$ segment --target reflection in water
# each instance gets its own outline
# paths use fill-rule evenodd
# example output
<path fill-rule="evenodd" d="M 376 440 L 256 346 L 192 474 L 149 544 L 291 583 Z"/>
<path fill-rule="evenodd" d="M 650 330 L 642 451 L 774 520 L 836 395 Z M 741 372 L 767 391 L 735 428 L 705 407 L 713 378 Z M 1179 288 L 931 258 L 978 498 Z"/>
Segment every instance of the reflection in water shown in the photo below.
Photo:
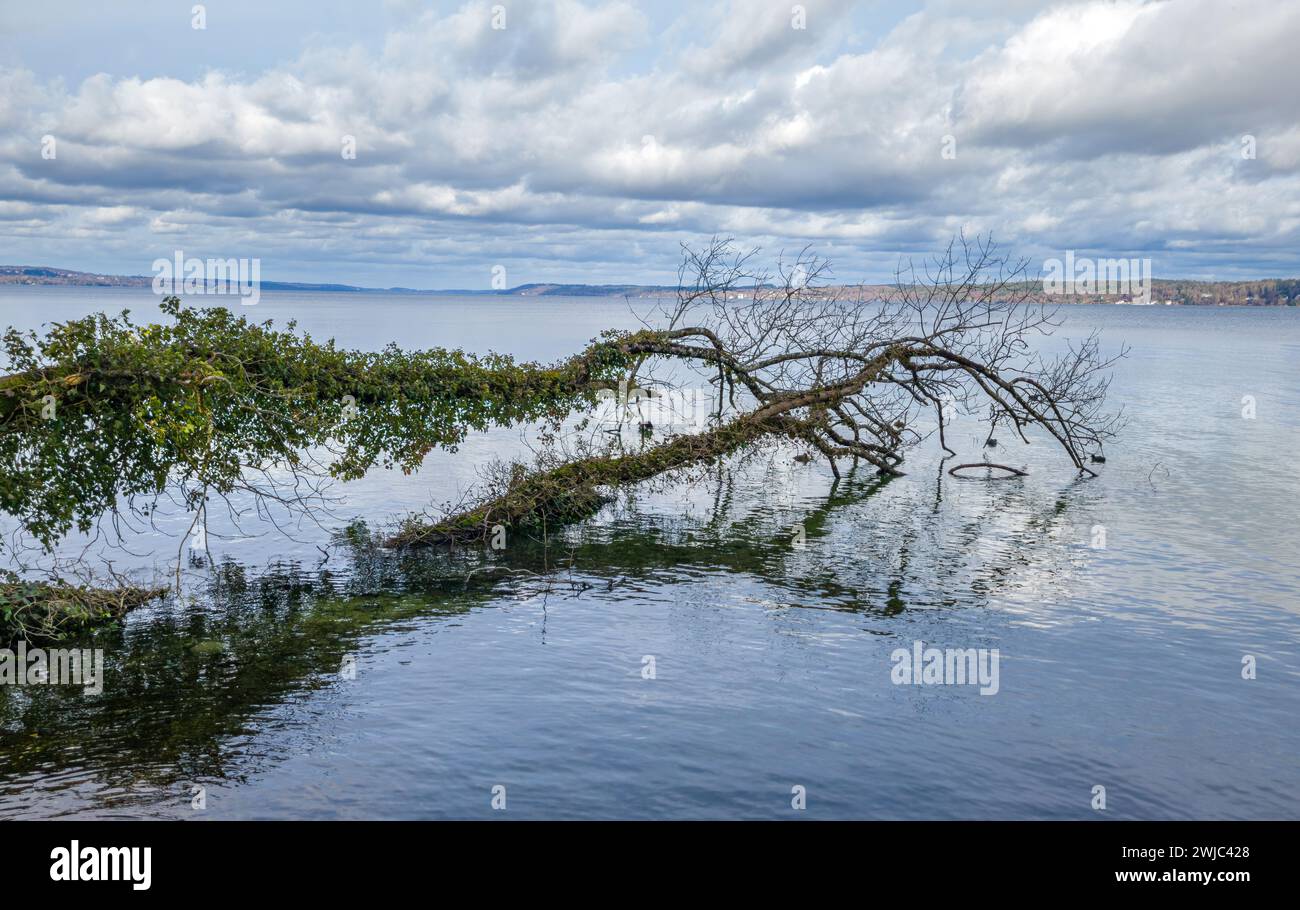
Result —
<path fill-rule="evenodd" d="M 751 579 L 795 605 L 889 617 L 912 607 L 984 606 L 989 595 L 1017 583 L 1017 572 L 1028 569 L 1061 582 L 1068 550 L 1047 546 L 1074 490 L 1068 488 L 1053 505 L 1035 512 L 1032 494 L 1009 484 L 990 491 L 979 514 L 966 514 L 954 540 L 944 540 L 933 515 L 944 506 L 941 493 L 931 505 L 904 497 L 865 522 L 860 514 L 890 482 L 867 470 L 849 472 L 817 501 L 774 502 L 754 496 L 753 484 L 772 485 L 770 476 L 739 478 L 720 467 L 704 494 L 705 514 L 674 520 L 641 508 L 636 494 L 625 494 L 609 520 L 569 529 L 559 540 L 521 539 L 502 554 L 483 551 L 396 553 L 375 548 L 364 525 L 352 526 L 336 538 L 343 568 L 332 557 L 315 567 L 284 563 L 252 575 L 231 560 L 218 565 L 203 596 L 185 602 L 170 601 L 93 642 L 107 653 L 106 685 L 101 696 L 85 696 L 78 687 L 44 687 L 0 689 L 0 803 L 16 814 L 84 811 L 83 799 L 94 803 L 99 814 L 166 814 L 187 803 L 191 786 L 213 781 L 242 782 L 295 743 L 294 734 L 276 729 L 277 748 L 258 749 L 259 718 L 278 705 L 340 683 L 345 660 L 367 641 L 410 622 L 443 621 L 482 607 L 535 599 L 594 597 L 606 602 L 719 574 Z M 989 552 L 978 544 L 996 522 L 1005 545 Z M 908 603 L 918 591 L 944 591 L 938 599 Z M 1001 526 L 1005 515 L 1024 516 L 1015 530 Z M 804 531 L 801 545 L 791 539 L 796 525 Z M 736 486 L 747 483 L 745 494 L 737 506 Z"/>

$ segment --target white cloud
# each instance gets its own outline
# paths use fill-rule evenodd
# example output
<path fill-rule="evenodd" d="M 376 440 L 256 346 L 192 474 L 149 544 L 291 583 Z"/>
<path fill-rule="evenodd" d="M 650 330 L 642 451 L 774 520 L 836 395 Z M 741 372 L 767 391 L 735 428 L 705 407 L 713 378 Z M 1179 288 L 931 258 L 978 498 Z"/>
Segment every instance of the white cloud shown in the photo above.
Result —
<path fill-rule="evenodd" d="M 568 280 L 667 279 L 678 240 L 722 230 L 769 246 L 830 243 L 847 271 L 885 268 L 885 255 L 933 247 L 955 228 L 988 229 L 1029 254 L 1066 248 L 1154 252 L 1158 270 L 1203 270 L 1229 242 L 1242 251 L 1241 269 L 1295 255 L 1300 201 L 1300 99 L 1286 74 L 1300 37 L 1300 6 L 1250 0 L 1231 8 L 1211 0 L 1078 2 L 1007 14 L 974 6 L 933 4 L 867 40 L 853 27 L 854 5 L 834 0 L 807 3 L 807 30 L 791 28 L 789 4 L 734 0 L 703 14 L 690 7 L 666 27 L 629 2 L 551 1 L 509 6 L 506 29 L 492 29 L 491 4 L 473 1 L 443 16 L 416 8 L 378 47 L 305 44 L 294 60 L 248 73 L 214 69 L 197 78 L 103 72 L 70 87 L 17 68 L 0 72 L 0 219 L 23 219 L 18 249 L 45 261 L 41 244 L 74 230 L 94 233 L 97 243 L 149 261 L 151 235 L 178 234 L 221 251 L 260 244 L 268 262 L 320 263 L 280 277 L 359 281 L 358 273 L 447 270 L 427 284 L 462 284 L 508 254 Z M 40 136 L 57 137 L 57 159 L 41 158 Z M 343 136 L 356 138 L 356 160 L 339 155 Z M 1240 138 L 1254 136 L 1257 158 L 1242 158 Z M 946 136 L 955 138 L 956 157 L 941 154 Z"/>

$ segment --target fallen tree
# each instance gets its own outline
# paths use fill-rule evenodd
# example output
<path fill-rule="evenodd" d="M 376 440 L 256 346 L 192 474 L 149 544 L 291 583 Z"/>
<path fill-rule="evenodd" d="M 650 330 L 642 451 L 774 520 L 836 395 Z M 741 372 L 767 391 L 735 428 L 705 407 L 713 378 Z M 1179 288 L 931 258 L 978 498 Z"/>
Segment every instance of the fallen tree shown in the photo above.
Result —
<path fill-rule="evenodd" d="M 273 506 L 310 514 L 324 502 L 327 481 L 357 478 L 375 466 L 415 470 L 433 447 L 454 451 L 470 431 L 522 423 L 540 424 L 543 447 L 536 463 L 500 465 L 477 498 L 436 515 L 411 516 L 387 541 L 394 546 L 487 541 L 499 528 L 545 531 L 591 516 L 620 487 L 680 473 L 779 440 L 791 441 L 827 462 L 837 478 L 843 461 L 864 461 L 885 477 L 900 475 L 907 452 L 932 432 L 952 455 L 945 431 L 959 415 L 979 417 L 992 435 L 1001 426 L 1026 442 L 1034 430 L 1054 441 L 1081 475 L 1113 432 L 1116 418 L 1105 410 L 1106 367 L 1095 335 L 1048 359 L 1036 352 L 1035 337 L 1052 334 L 1062 322 L 1051 310 L 1032 301 L 1024 263 L 1004 257 L 990 240 L 959 238 L 919 268 L 905 263 L 888 298 L 824 288 L 829 264 L 807 251 L 763 269 L 757 255 L 721 238 L 684 253 L 676 297 L 647 314 L 638 332 L 607 332 L 577 354 L 551 366 L 452 350 L 358 352 L 236 317 L 222 308 L 195 310 L 170 297 L 162 305 L 168 324 L 136 325 L 126 313 L 58 323 L 43 336 L 11 330 L 4 337 L 9 373 L 0 379 L 0 509 L 17 519 L 20 531 L 47 552 L 67 533 L 151 520 L 161 496 L 172 497 L 201 528 L 212 503 L 222 502 L 235 518 L 253 508 L 265 519 Z M 620 439 L 584 439 L 585 413 L 617 387 L 619 408 L 681 378 L 660 373 L 679 370 L 710 392 L 709 420 L 679 435 L 642 422 L 640 447 L 630 452 Z"/>
<path fill-rule="evenodd" d="M 957 415 L 980 413 L 986 421 L 990 446 L 996 427 L 1006 426 L 1027 444 L 1031 430 L 1042 431 L 1060 447 L 1080 474 L 1096 476 L 1087 463 L 1114 431 L 1118 417 L 1105 412 L 1106 368 L 1095 334 L 1050 360 L 1035 352 L 1034 337 L 1052 334 L 1062 322 L 1053 310 L 1031 302 L 1025 261 L 1010 261 L 990 240 L 958 238 L 941 254 L 920 267 L 900 267 L 893 296 L 883 300 L 860 293 L 828 294 L 819 285 L 828 263 L 806 251 L 769 271 L 755 267 L 756 253 L 717 239 L 702 250 L 686 250 L 675 301 L 642 331 L 610 339 L 632 365 L 622 389 L 643 381 L 658 363 L 686 364 L 714 388 L 716 407 L 708 429 L 651 445 L 636 453 L 581 450 L 572 458 L 543 457 L 536 466 L 516 464 L 499 471 L 481 498 L 439 518 L 409 517 L 389 540 L 391 545 L 421 545 L 486 540 L 498 529 L 546 529 L 587 517 L 606 501 L 608 490 L 711 462 L 772 437 L 793 440 L 826 460 L 837 478 L 842 460 L 865 461 L 886 476 L 900 476 L 906 452 L 932 431 L 950 455 L 945 429 Z M 1023 477 L 1022 470 L 981 461 L 953 468 L 989 467 Z"/>

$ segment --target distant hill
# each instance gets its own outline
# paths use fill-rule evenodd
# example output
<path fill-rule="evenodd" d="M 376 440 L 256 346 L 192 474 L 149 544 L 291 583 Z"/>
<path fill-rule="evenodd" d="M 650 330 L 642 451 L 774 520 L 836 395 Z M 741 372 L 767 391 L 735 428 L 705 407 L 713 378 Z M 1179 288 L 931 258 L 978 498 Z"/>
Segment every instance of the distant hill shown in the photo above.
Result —
<path fill-rule="evenodd" d="M 41 266 L 0 266 L 0 285 L 41 285 L 83 287 L 152 287 L 153 276 L 126 276 L 91 273 Z M 369 290 L 379 290 L 340 284 L 322 284 L 262 281 L 259 286 L 265 290 L 300 290 L 338 292 L 361 292 Z M 405 289 L 385 289 L 391 291 L 400 291 Z"/>
<path fill-rule="evenodd" d="M 153 279 L 143 276 L 123 276 L 103 275 L 39 266 L 0 266 L 0 284 L 89 286 L 148 287 Z"/>
<path fill-rule="evenodd" d="M 260 281 L 263 290 L 357 293 L 389 293 L 439 295 L 591 296 L 597 297 L 630 295 L 634 296 L 672 294 L 676 288 L 632 285 L 599 285 L 530 283 L 507 289 L 418 289 L 403 287 L 376 288 L 341 284 L 324 284 L 301 282 Z M 127 276 L 90 273 L 44 266 L 8 266 L 0 266 L 0 285 L 37 285 L 83 287 L 152 287 L 153 276 Z"/>
<path fill-rule="evenodd" d="M 1151 303 L 1172 305 L 1297 306 L 1300 302 L 1300 279 L 1266 279 L 1247 281 L 1201 281 L 1186 279 L 1157 279 L 1151 282 Z M 530 283 L 506 289 L 415 289 L 402 287 L 376 288 L 338 284 L 262 281 L 259 287 L 265 291 L 288 291 L 342 293 L 380 293 L 426 295 L 609 297 L 657 297 L 675 294 L 676 287 L 666 286 L 623 284 L 605 285 Z M 0 285 L 39 285 L 81 287 L 152 287 L 153 276 L 106 275 L 42 266 L 0 266 Z M 1127 297 L 1077 294 L 1047 295 L 1038 281 L 1016 286 L 1031 293 L 1031 299 L 1047 302 L 1091 303 L 1133 303 Z M 819 289 L 825 295 L 858 290 L 874 296 L 889 297 L 894 289 L 887 285 L 868 285 L 863 287 L 829 286 Z M 749 295 L 741 288 L 733 296 L 743 300 Z"/>

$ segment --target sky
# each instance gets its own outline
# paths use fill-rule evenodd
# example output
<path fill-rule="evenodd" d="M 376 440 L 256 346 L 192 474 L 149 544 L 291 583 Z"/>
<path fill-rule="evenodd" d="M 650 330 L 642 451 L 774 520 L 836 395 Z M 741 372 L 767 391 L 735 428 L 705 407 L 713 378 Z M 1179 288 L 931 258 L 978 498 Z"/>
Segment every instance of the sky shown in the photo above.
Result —
<path fill-rule="evenodd" d="M 488 288 L 492 282 L 674 283 L 681 245 L 723 234 L 776 255 L 809 247 L 832 262 L 836 282 L 889 281 L 901 257 L 924 257 L 960 231 L 991 236 L 1036 269 L 1053 256 L 1150 258 L 1155 276 L 1233 279 L 1300 276 L 1300 3 L 1289 0 L 1088 0 L 1084 2 L 733 0 L 713 3 L 552 0 L 455 2 L 309 0 L 118 3 L 0 0 L 0 264 L 42 265 L 116 274 L 150 274 L 153 260 L 175 256 L 260 258 L 262 279 L 434 288 Z"/>

